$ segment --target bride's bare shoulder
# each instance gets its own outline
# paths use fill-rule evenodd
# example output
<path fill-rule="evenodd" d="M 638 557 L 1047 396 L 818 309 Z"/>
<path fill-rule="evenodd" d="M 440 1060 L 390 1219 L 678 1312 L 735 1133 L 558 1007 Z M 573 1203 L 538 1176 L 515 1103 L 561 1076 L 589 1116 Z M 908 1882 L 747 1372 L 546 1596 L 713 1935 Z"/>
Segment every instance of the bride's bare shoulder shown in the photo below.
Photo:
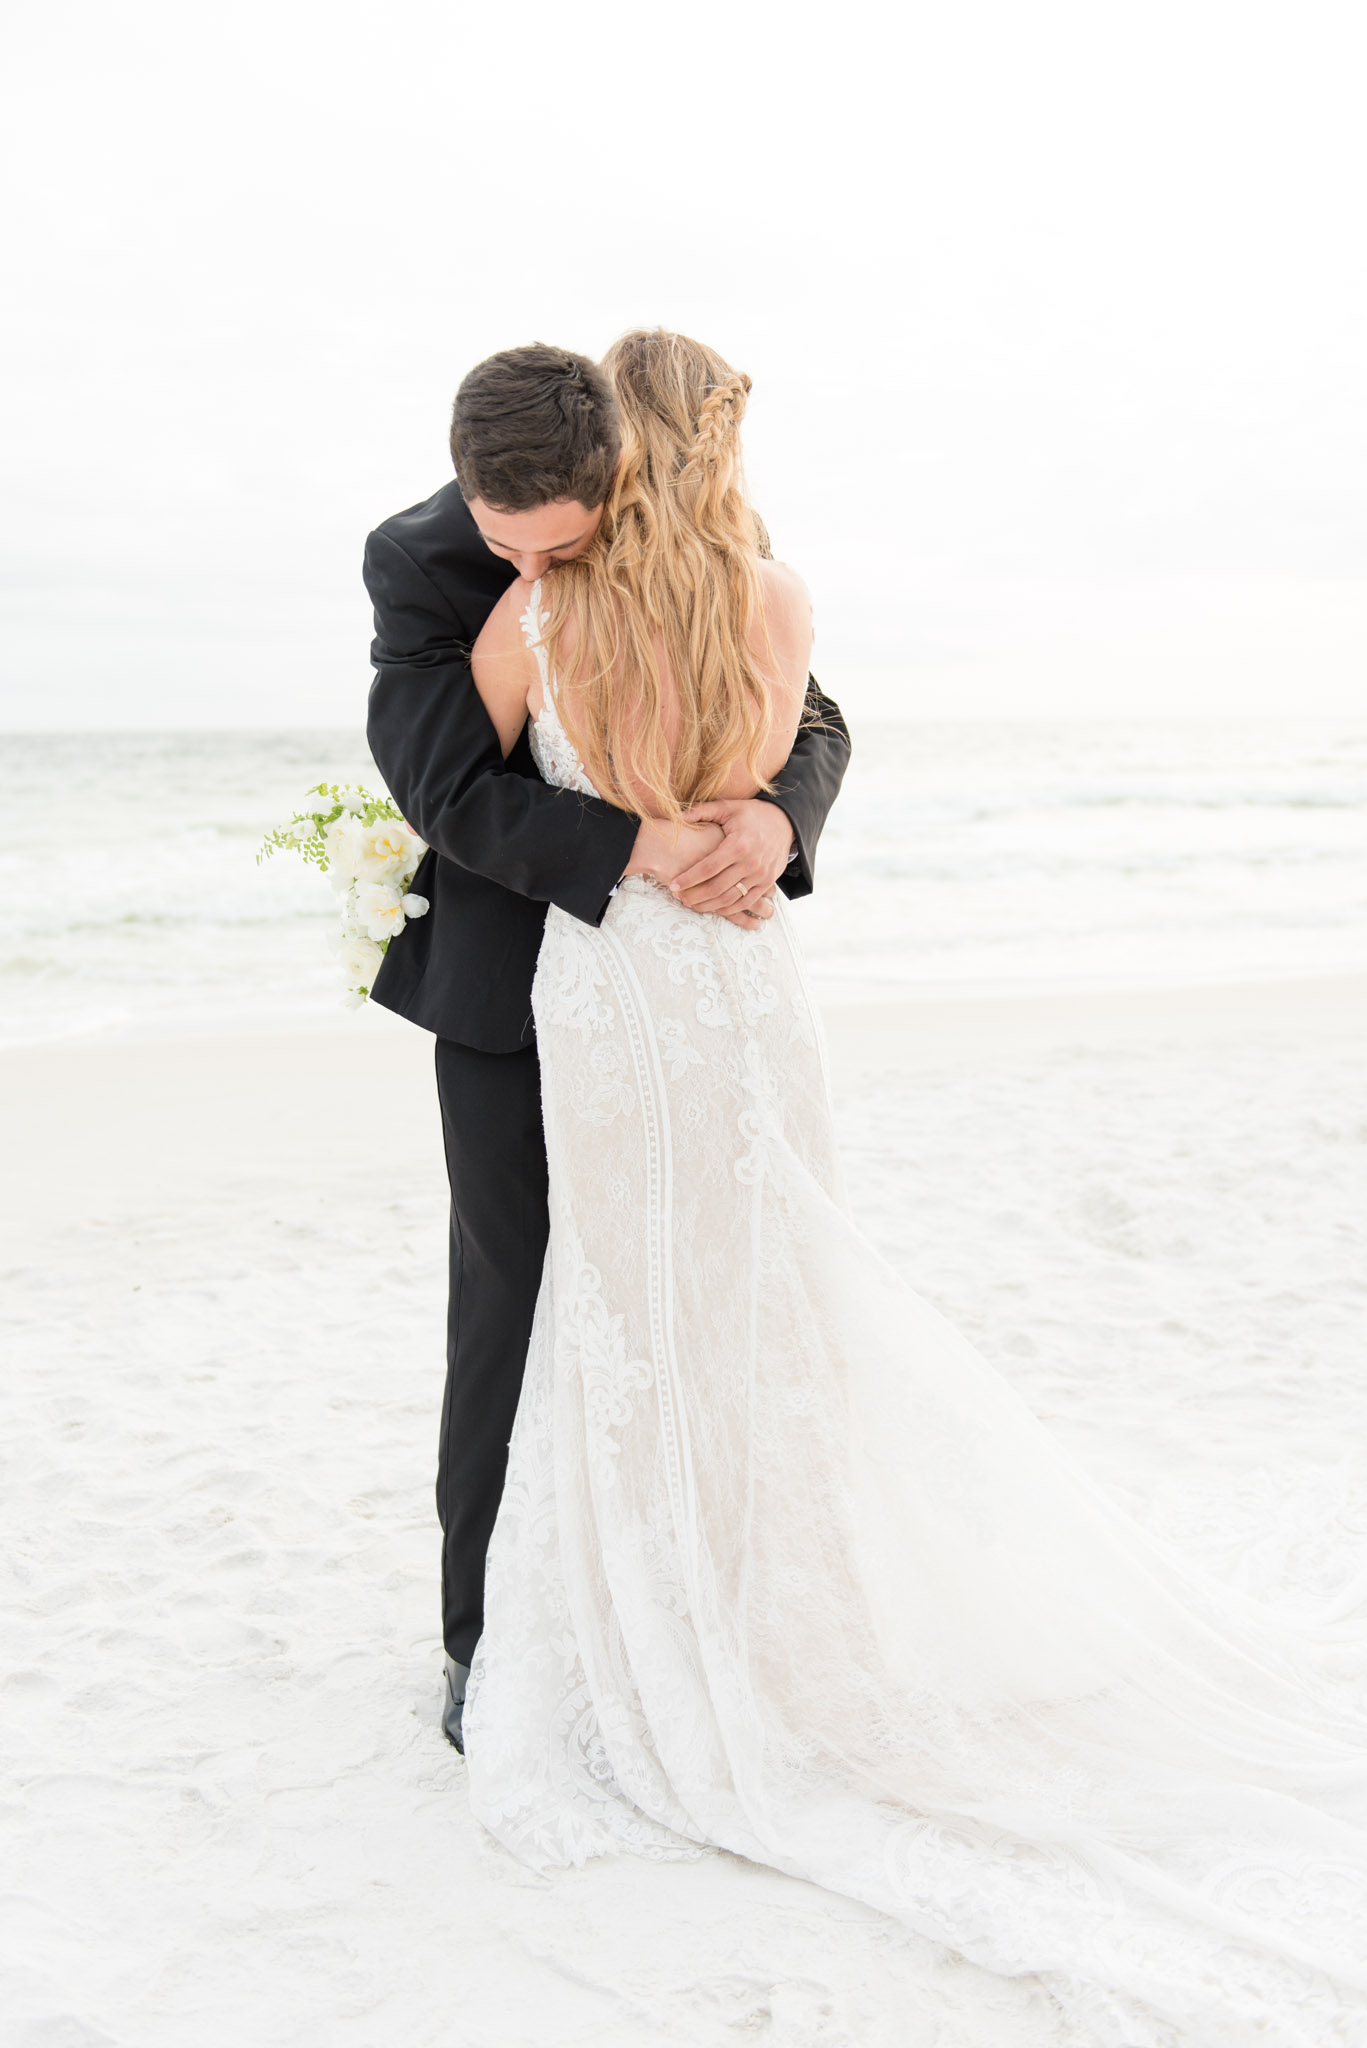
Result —
<path fill-rule="evenodd" d="M 529 599 L 529 586 L 519 578 L 507 588 L 490 613 L 474 645 L 475 660 L 527 650 L 522 629 L 521 618 Z"/>
<path fill-rule="evenodd" d="M 778 672 L 776 680 L 805 690 L 813 633 L 812 598 L 799 574 L 787 564 L 765 559 L 759 563 L 763 621 L 756 621 L 753 632 L 756 655 L 769 655 Z"/>
<path fill-rule="evenodd" d="M 510 585 L 485 622 L 472 650 L 471 665 L 474 684 L 498 733 L 502 750 L 506 758 L 523 726 L 529 709 L 539 709 L 540 692 L 535 657 L 527 647 L 520 620 L 530 595 L 528 586 L 520 581 Z"/>
<path fill-rule="evenodd" d="M 766 607 L 771 605 L 782 611 L 793 611 L 810 625 L 811 609 L 810 593 L 800 574 L 789 564 L 771 559 L 761 559 L 758 564 Z"/>

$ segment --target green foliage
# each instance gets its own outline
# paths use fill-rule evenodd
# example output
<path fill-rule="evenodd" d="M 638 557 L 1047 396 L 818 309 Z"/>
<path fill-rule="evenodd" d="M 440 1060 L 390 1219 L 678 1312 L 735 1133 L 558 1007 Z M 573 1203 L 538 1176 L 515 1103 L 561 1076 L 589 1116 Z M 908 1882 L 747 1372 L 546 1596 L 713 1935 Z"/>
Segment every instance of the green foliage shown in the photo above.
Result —
<path fill-rule="evenodd" d="M 324 835 L 326 828 L 346 810 L 351 811 L 367 825 L 381 819 L 400 820 L 402 814 L 387 795 L 377 797 L 360 785 L 319 784 L 307 793 L 305 810 L 296 811 L 289 823 L 268 832 L 256 856 L 257 865 L 280 849 L 297 852 L 305 861 L 324 871 L 329 866 Z"/>

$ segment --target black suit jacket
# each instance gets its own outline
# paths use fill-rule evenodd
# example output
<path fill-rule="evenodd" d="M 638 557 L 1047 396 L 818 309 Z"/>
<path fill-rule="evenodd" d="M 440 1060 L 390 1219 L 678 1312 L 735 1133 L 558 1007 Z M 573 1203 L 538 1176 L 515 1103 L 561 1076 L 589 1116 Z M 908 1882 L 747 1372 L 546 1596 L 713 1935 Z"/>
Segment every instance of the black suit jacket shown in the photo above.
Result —
<path fill-rule="evenodd" d="M 367 736 L 375 762 L 403 815 L 430 848 L 411 887 L 429 898 L 431 910 L 392 940 L 371 992 L 373 1000 L 441 1036 L 494 1053 L 532 1043 L 530 992 L 548 902 L 596 926 L 629 861 L 640 820 L 605 801 L 550 787 L 540 780 L 524 730 L 506 761 L 471 675 L 469 653 L 488 615 L 517 572 L 487 550 L 454 480 L 424 502 L 387 519 L 367 540 L 363 575 L 376 612 Z M 848 763 L 849 737 L 837 707 L 811 684 L 808 696 L 822 726 L 801 732 L 774 794 L 794 826 L 797 856 L 781 883 L 792 897 L 811 892 L 815 845 Z"/>

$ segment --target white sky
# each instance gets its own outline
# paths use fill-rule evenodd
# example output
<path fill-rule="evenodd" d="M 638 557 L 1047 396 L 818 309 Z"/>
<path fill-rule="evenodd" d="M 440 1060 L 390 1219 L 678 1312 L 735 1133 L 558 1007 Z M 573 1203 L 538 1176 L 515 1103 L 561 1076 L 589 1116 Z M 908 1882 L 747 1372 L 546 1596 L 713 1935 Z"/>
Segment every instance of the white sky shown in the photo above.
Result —
<path fill-rule="evenodd" d="M 943 0 L 927 5 L 568 6 L 239 0 L 223 7 L 47 0 L 10 33 L 2 125 L 16 204 L 4 260 L 20 308 L 3 341 L 3 723 L 13 728 L 359 723 L 368 684 L 369 617 L 357 569 L 366 528 L 445 482 L 448 402 L 465 367 L 492 349 L 539 337 L 598 353 L 624 326 L 658 321 L 702 335 L 756 378 L 749 439 L 751 481 L 780 551 L 806 574 L 818 606 L 817 673 L 855 713 L 942 716 L 1367 710 L 1367 305 L 1363 221 L 1367 152 L 1358 5 Z"/>

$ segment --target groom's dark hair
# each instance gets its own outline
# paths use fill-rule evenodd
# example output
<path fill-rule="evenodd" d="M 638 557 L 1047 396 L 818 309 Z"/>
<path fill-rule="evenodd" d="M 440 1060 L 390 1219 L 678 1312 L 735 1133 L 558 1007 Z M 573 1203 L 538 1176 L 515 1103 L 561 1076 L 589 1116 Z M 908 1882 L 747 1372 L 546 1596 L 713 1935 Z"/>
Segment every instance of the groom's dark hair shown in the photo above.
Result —
<path fill-rule="evenodd" d="M 496 511 L 519 512 L 570 499 L 592 509 L 604 502 L 621 446 L 618 407 L 609 381 L 590 359 L 569 351 L 537 343 L 497 352 L 474 367 L 459 386 L 454 405 L 449 445 L 463 497 L 478 497 Z"/>

